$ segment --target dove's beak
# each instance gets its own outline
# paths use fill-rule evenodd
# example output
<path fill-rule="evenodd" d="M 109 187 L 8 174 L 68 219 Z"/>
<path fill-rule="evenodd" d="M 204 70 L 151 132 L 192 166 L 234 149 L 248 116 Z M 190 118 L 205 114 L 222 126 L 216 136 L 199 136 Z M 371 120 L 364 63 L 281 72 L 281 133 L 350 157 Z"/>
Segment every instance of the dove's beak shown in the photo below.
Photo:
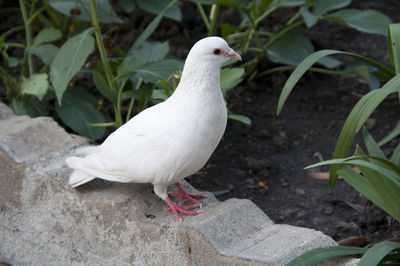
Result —
<path fill-rule="evenodd" d="M 231 58 L 235 60 L 242 61 L 242 60 L 241 56 L 232 49 L 230 49 L 226 54 Z"/>

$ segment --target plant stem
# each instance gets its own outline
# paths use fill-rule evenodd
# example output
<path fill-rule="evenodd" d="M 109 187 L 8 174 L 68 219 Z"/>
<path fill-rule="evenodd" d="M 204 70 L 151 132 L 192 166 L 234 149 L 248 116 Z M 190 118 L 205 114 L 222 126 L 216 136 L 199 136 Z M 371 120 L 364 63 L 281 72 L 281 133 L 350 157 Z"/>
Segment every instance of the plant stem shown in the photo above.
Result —
<path fill-rule="evenodd" d="M 197 3 L 197 6 L 204 23 L 206 28 L 209 33 L 210 30 L 210 23 L 201 4 L 199 3 Z"/>
<path fill-rule="evenodd" d="M 1 35 L 1 37 L 3 37 L 5 39 L 9 36 L 15 33 L 16 32 L 20 31 L 25 29 L 25 26 L 23 25 L 19 25 L 21 26 L 16 26 L 8 30 Z"/>
<path fill-rule="evenodd" d="M 28 16 L 27 17 L 27 12 L 24 0 L 19 0 L 19 2 L 23 19 L 24 21 L 25 28 L 26 42 L 26 49 L 29 49 L 31 46 L 32 40 L 31 29 Z M 32 76 L 34 72 L 34 68 L 32 56 L 30 53 L 25 52 L 25 54 L 27 57 L 29 71 L 29 75 Z"/>
<path fill-rule="evenodd" d="M 210 15 L 210 26 L 208 34 L 210 36 L 212 36 L 216 34 L 217 24 L 216 26 L 218 19 L 220 6 L 217 4 L 213 4 L 211 8 Z"/>
<path fill-rule="evenodd" d="M 113 80 L 113 75 L 107 56 L 107 52 L 104 46 L 102 38 L 101 30 L 99 24 L 96 8 L 95 0 L 90 0 L 90 6 L 92 17 L 92 25 L 94 26 L 94 30 L 96 39 L 97 46 L 99 51 L 103 68 L 106 78 L 108 86 L 111 91 L 116 91 Z M 115 122 L 118 127 L 122 125 L 122 116 L 120 108 L 117 107 L 121 103 L 117 103 L 117 106 L 114 106 L 115 114 Z"/>

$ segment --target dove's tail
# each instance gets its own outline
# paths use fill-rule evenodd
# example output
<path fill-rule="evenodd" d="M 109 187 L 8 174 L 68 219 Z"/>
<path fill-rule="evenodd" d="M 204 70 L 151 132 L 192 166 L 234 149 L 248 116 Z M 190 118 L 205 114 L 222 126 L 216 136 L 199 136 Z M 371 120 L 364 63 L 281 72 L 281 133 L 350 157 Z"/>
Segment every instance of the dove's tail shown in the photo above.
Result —
<path fill-rule="evenodd" d="M 69 180 L 69 184 L 73 187 L 76 187 L 95 179 L 95 176 L 93 176 L 89 174 L 79 170 L 74 170 L 70 176 Z M 74 169 L 76 169 L 77 164 L 79 164 L 79 161 L 83 158 L 75 157 L 70 157 L 66 159 L 68 166 Z"/>
<path fill-rule="evenodd" d="M 76 149 L 75 153 L 78 155 L 84 156 L 99 152 L 100 148 L 100 146 L 86 146 Z"/>

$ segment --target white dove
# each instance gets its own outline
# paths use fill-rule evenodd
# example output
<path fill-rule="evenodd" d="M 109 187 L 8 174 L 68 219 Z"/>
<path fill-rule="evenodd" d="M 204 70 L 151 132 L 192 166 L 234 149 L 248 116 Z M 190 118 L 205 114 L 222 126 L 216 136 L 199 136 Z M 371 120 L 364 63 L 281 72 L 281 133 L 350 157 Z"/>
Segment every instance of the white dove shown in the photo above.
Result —
<path fill-rule="evenodd" d="M 198 41 L 192 48 L 187 57 L 179 84 L 172 96 L 165 101 L 143 111 L 115 131 L 99 146 L 86 149 L 87 157 L 70 157 L 66 159 L 68 166 L 74 170 L 69 179 L 69 183 L 72 187 L 76 187 L 92 180 L 97 177 L 106 180 L 127 183 L 153 183 L 155 194 L 168 204 L 166 211 L 172 210 L 177 219 L 181 221 L 180 213 L 186 215 L 195 215 L 200 212 L 187 210 L 202 205 L 195 198 L 203 198 L 203 195 L 193 195 L 186 192 L 178 181 L 200 170 L 206 163 L 222 138 L 227 122 L 227 112 L 223 96 L 220 87 L 220 65 L 230 59 L 241 60 L 240 56 L 220 37 L 208 37 Z M 168 196 L 167 187 L 175 182 L 179 191 L 170 195 L 179 197 L 179 204 L 174 203 Z M 194 204 L 189 206 L 181 205 L 184 199 Z"/>

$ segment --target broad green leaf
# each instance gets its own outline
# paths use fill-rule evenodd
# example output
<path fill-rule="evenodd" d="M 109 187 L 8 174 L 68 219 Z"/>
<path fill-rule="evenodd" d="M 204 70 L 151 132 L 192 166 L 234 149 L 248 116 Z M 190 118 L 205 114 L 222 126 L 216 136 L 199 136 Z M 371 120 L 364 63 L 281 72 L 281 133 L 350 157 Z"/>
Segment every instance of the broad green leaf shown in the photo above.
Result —
<path fill-rule="evenodd" d="M 394 129 L 385 137 L 378 143 L 380 147 L 392 140 L 400 135 L 400 121 L 398 121 Z"/>
<path fill-rule="evenodd" d="M 45 96 L 42 101 L 40 101 L 34 97 L 24 97 L 24 99 L 21 99 L 13 98 L 10 106 L 13 110 L 16 115 L 28 115 L 32 117 L 44 116 L 48 116 L 49 114 L 48 103 L 47 97 Z"/>
<path fill-rule="evenodd" d="M 160 60 L 165 58 L 169 50 L 169 45 L 168 41 L 161 43 L 162 42 L 157 42 L 145 41 L 139 48 L 135 48 L 133 45 L 129 51 L 129 52 L 135 56 L 139 56 L 143 59 L 143 63 L 151 62 Z"/>
<path fill-rule="evenodd" d="M 390 18 L 383 14 L 377 11 L 373 10 L 346 9 L 345 9 L 332 13 L 325 17 L 327 19 L 334 20 L 345 24 L 348 26 L 356 29 L 363 32 L 383 35 L 387 36 L 388 32 L 387 30 L 389 25 L 391 22 Z"/>
<path fill-rule="evenodd" d="M 243 76 L 244 72 L 244 68 L 223 68 L 225 69 L 221 69 L 220 76 L 220 83 L 223 94 L 225 96 L 227 91 L 232 88 L 236 86 L 242 80 L 241 77 Z"/>
<path fill-rule="evenodd" d="M 229 114 L 228 117 L 229 119 L 241 122 L 247 125 L 251 126 L 251 122 L 250 118 L 249 118 L 246 116 L 238 114 Z"/>
<path fill-rule="evenodd" d="M 172 0 L 163 10 L 158 13 L 158 14 L 153 20 L 146 28 L 136 40 L 134 43 L 134 48 L 138 48 L 142 45 L 144 41 L 146 41 L 158 26 L 161 21 L 162 18 L 169 9 L 173 8 L 178 1 L 179 0 Z"/>
<path fill-rule="evenodd" d="M 305 1 L 307 0 L 282 0 L 280 1 L 279 1 L 278 5 L 282 7 L 286 7 L 297 6 L 305 4 Z"/>
<path fill-rule="evenodd" d="M 62 105 L 55 104 L 56 111 L 61 120 L 69 127 L 79 134 L 87 137 L 93 140 L 97 140 L 103 137 L 105 133 L 105 128 L 101 127 L 92 127 L 87 124 L 90 123 L 104 123 L 105 119 L 100 112 L 92 103 L 82 96 L 86 94 L 83 90 L 76 88 L 69 88 L 62 99 Z"/>
<path fill-rule="evenodd" d="M 15 67 L 23 63 L 21 59 L 15 57 L 9 56 L 8 59 L 8 67 L 13 68 L 11 67 Z"/>
<path fill-rule="evenodd" d="M 303 6 L 300 10 L 307 28 L 309 28 L 313 26 L 317 23 L 318 19 L 318 17 L 311 13 L 307 8 Z"/>
<path fill-rule="evenodd" d="M 68 83 L 81 68 L 89 55 L 93 51 L 94 47 L 94 39 L 91 35 L 93 30 L 92 29 L 88 29 L 83 32 L 73 37 L 66 42 L 59 50 L 56 56 L 51 65 L 50 70 L 51 81 L 55 90 L 59 105 L 61 103 L 61 99 L 66 88 Z"/>
<path fill-rule="evenodd" d="M 60 49 L 56 46 L 52 44 L 43 44 L 36 46 L 32 46 L 31 48 L 27 49 L 26 50 L 26 51 L 35 55 L 41 59 L 43 63 L 47 64 L 48 66 L 49 64 L 50 66 L 59 50 Z"/>
<path fill-rule="evenodd" d="M 60 38 L 62 35 L 61 31 L 57 29 L 51 27 L 49 28 L 45 28 L 38 33 L 33 42 L 33 46 L 37 46 L 43 43 L 51 42 L 56 40 Z"/>
<path fill-rule="evenodd" d="M 219 0 L 189 0 L 196 3 L 210 5 L 215 3 Z"/>
<path fill-rule="evenodd" d="M 74 8 L 78 8 L 82 11 L 80 15 L 75 15 L 74 17 L 80 20 L 90 21 L 92 19 L 86 14 L 85 9 L 90 13 L 90 0 L 79 0 L 81 1 L 73 0 L 48 0 L 48 2 L 53 8 L 67 16 L 71 16 L 70 11 Z M 110 5 L 108 0 L 96 0 L 96 9 L 100 24 L 101 23 L 121 23 L 123 22 L 117 15 Z M 83 8 L 81 2 L 84 6 Z"/>
<path fill-rule="evenodd" d="M 313 12 L 316 16 L 320 16 L 330 11 L 348 6 L 351 2 L 351 0 L 318 0 L 314 2 L 313 7 Z"/>
<path fill-rule="evenodd" d="M 144 63 L 144 57 L 141 55 L 129 55 L 131 56 L 126 56 L 118 67 L 117 69 L 117 73 L 121 75 L 121 74 L 125 74 L 129 73 L 130 76 L 134 71 L 135 71 L 141 67 Z"/>
<path fill-rule="evenodd" d="M 92 71 L 92 75 L 93 81 L 95 85 L 97 90 L 106 98 L 112 103 L 115 105 L 117 104 L 117 93 L 116 93 L 109 88 L 107 82 L 102 74 L 96 70 L 93 69 Z"/>
<path fill-rule="evenodd" d="M 308 38 L 303 35 L 304 31 L 302 28 L 294 28 L 286 33 L 278 39 L 268 48 L 267 53 L 268 58 L 273 62 L 277 63 L 281 63 L 289 65 L 297 65 L 308 56 L 314 52 L 314 48 L 311 42 Z"/>
<path fill-rule="evenodd" d="M 375 245 L 366 252 L 358 263 L 357 265 L 360 266 L 373 266 L 378 265 L 379 262 L 387 255 L 391 252 L 397 249 L 400 249 L 400 243 L 396 242 L 392 242 L 387 241 L 383 242 L 382 242 Z"/>
<path fill-rule="evenodd" d="M 129 13 L 133 12 L 133 10 L 134 10 L 136 6 L 135 1 L 131 0 L 118 0 L 119 7 L 120 5 L 121 7 L 122 8 L 124 12 Z"/>
<path fill-rule="evenodd" d="M 328 246 L 330 247 L 325 247 L 313 249 L 297 257 L 285 265 L 288 266 L 307 266 L 315 264 L 326 259 L 342 256 L 350 255 L 363 254 L 367 251 L 367 248 L 354 247 L 340 246 Z"/>
<path fill-rule="evenodd" d="M 144 82 L 149 82 L 155 84 L 160 80 L 165 80 L 169 78 L 173 74 L 182 67 L 182 63 L 179 61 L 170 59 L 167 59 L 154 62 L 150 62 L 141 66 L 140 68 L 135 71 L 135 78 L 142 78 Z"/>
<path fill-rule="evenodd" d="M 21 86 L 22 94 L 27 94 L 36 96 L 39 100 L 42 100 L 47 91 L 49 85 L 48 82 L 48 77 L 47 73 L 36 73 L 26 79 L 23 79 Z"/>
<path fill-rule="evenodd" d="M 388 41 L 389 53 L 392 63 L 395 67 L 396 73 L 400 73 L 400 23 L 395 23 L 397 24 L 390 24 L 389 27 Z"/>
<path fill-rule="evenodd" d="M 142 9 L 148 12 L 156 15 L 163 11 L 170 1 L 160 0 L 136 0 L 137 5 Z M 180 8 L 176 5 L 174 5 L 169 9 L 165 12 L 164 16 L 171 19 L 178 21 L 180 21 L 182 16 Z"/>
<path fill-rule="evenodd" d="M 159 99 L 164 101 L 168 99 L 170 97 L 167 92 L 163 89 L 154 89 L 152 92 L 151 98 L 154 99 Z"/>

